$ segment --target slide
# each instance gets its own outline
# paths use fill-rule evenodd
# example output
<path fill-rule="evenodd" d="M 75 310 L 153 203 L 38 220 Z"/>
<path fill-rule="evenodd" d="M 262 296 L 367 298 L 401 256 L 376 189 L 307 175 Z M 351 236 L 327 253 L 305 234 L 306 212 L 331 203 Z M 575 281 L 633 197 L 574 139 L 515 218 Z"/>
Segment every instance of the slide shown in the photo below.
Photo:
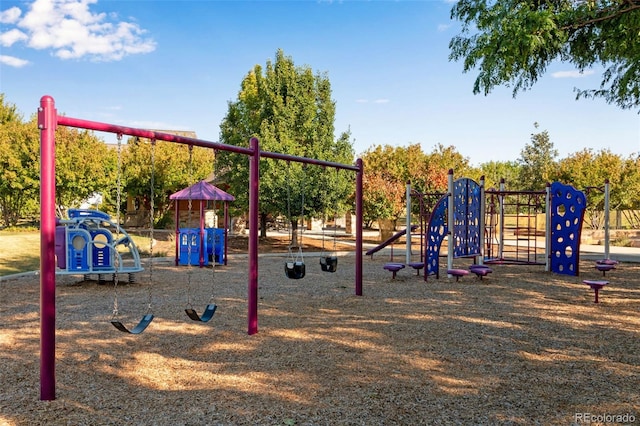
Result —
<path fill-rule="evenodd" d="M 366 252 L 366 255 L 372 255 L 395 241 L 406 234 L 406 229 L 401 231 L 400 231 L 393 235 L 383 242 L 377 246 L 371 249 Z M 413 231 L 418 228 L 418 225 L 412 225 L 411 227 L 411 231 Z"/>

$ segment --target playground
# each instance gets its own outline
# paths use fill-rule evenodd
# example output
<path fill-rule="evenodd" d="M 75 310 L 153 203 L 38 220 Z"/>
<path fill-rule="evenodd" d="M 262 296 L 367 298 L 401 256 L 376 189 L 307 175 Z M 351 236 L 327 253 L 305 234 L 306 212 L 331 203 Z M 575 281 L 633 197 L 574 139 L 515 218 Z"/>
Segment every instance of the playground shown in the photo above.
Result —
<path fill-rule="evenodd" d="M 483 186 L 467 179 L 455 180 L 450 170 L 450 195 L 439 200 L 428 224 L 423 271 L 406 268 L 389 274 L 387 250 L 364 259 L 362 216 L 362 159 L 350 165 L 259 150 L 259 140 L 253 137 L 246 148 L 56 115 L 52 98 L 44 96 L 38 118 L 41 130 L 41 266 L 38 273 L 3 279 L 0 285 L 0 318 L 4 326 L 0 336 L 3 392 L 0 398 L 0 424 L 140 424 L 171 425 L 210 424 L 310 425 L 323 424 L 506 424 L 635 423 L 640 414 L 637 378 L 640 368 L 639 348 L 640 266 L 636 263 L 613 263 L 607 254 L 604 265 L 578 256 L 579 231 L 585 203 L 584 195 L 560 184 L 549 187 L 548 198 L 551 274 L 542 263 L 505 256 L 506 194 L 499 194 L 500 219 L 488 227 L 500 231 L 500 250 L 491 257 L 491 274 L 467 273 L 484 244 Z M 120 226 L 98 211 L 73 211 L 65 221 L 54 217 L 55 188 L 53 123 L 246 154 L 249 161 L 249 230 L 258 230 L 258 198 L 260 157 L 355 171 L 355 234 L 352 241 L 329 256 L 306 238 L 307 249 L 292 260 L 278 238 L 260 242 L 255 231 L 227 258 L 217 245 L 227 234 L 205 236 L 200 217 L 200 230 L 176 231 L 176 257 L 144 262 L 126 232 L 109 233 L 103 228 Z M 447 265 L 439 266 L 445 234 L 455 244 L 447 244 Z M 527 202 L 532 218 L 538 203 Z M 536 253 L 538 248 L 527 245 L 527 253 Z"/>
<path fill-rule="evenodd" d="M 154 264 L 152 284 L 146 268 L 134 283 L 121 285 L 118 291 L 122 322 L 133 325 L 145 311 L 149 293 L 155 318 L 144 333 L 134 336 L 119 332 L 110 324 L 114 295 L 113 285 L 81 280 L 82 276 L 57 277 L 56 360 L 57 397 L 51 401 L 39 401 L 39 284 L 36 275 L 6 280 L 0 284 L 1 364 L 0 425 L 109 424 L 187 425 L 192 424 L 250 425 L 387 424 L 571 424 L 579 413 L 626 416 L 639 421 L 640 401 L 636 382 L 640 372 L 640 264 L 623 263 L 606 275 L 611 284 L 601 290 L 599 304 L 594 303 L 594 292 L 581 281 L 603 277 L 590 260 L 582 259 L 580 277 L 547 273 L 538 265 L 492 265 L 494 273 L 480 280 L 473 276 L 424 280 L 411 269 L 402 270 L 394 280 L 382 267 L 389 257 L 382 254 L 363 260 L 363 296 L 354 296 L 354 254 L 341 256 L 336 273 L 321 272 L 317 255 L 306 253 L 307 275 L 301 280 L 286 279 L 283 269 L 286 253 L 272 254 L 263 246 L 259 258 L 259 291 L 260 333 L 247 335 L 247 255 L 230 254 L 229 265 L 211 268 L 175 267 L 171 261 Z M 184 313 L 188 293 L 200 311 L 212 295 L 219 308 L 209 323 L 191 322 Z"/>

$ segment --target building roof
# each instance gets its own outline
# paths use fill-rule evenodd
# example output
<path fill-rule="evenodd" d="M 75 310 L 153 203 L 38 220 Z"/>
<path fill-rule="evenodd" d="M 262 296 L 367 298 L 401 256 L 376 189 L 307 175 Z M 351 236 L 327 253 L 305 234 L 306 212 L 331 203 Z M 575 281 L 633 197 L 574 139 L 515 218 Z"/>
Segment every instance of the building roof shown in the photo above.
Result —
<path fill-rule="evenodd" d="M 204 181 L 200 181 L 169 196 L 171 200 L 212 200 L 231 201 L 235 201 L 235 197 L 209 183 Z"/>

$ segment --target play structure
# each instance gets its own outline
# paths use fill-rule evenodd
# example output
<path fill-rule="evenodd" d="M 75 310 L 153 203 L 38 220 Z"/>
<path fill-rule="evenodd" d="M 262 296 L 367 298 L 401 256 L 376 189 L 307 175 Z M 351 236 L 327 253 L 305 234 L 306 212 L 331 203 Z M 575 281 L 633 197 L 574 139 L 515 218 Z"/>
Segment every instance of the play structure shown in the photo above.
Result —
<path fill-rule="evenodd" d="M 121 226 L 112 220 L 108 214 L 95 210 L 69 209 L 68 213 L 69 219 L 60 219 L 56 220 L 55 239 L 56 275 L 76 275 L 81 274 L 87 277 L 94 274 L 98 276 L 98 280 L 102 282 L 105 275 L 128 274 L 130 283 L 134 281 L 134 274 L 143 270 L 141 265 L 139 252 L 133 240 Z"/>
<path fill-rule="evenodd" d="M 481 279 L 491 273 L 490 264 L 520 264 L 545 266 L 545 270 L 560 274 L 579 275 L 579 247 L 586 202 L 585 194 L 571 186 L 555 182 L 549 185 L 546 191 L 506 191 L 502 180 L 500 189 L 485 191 L 483 178 L 478 182 L 468 178 L 453 179 L 453 169 L 448 172 L 448 192 L 439 197 L 423 226 L 421 209 L 420 235 L 421 239 L 421 262 L 425 270 L 424 280 L 431 276 L 440 277 L 440 258 L 447 257 L 446 273 L 457 280 L 471 272 Z M 391 244 L 393 256 L 393 243 L 406 233 L 407 251 L 405 264 L 394 262 L 393 257 L 385 267 L 395 275 L 400 269 L 399 265 L 417 267 L 419 262 L 411 262 L 411 233 L 403 230 L 367 252 L 368 256 Z M 471 258 L 474 262 L 469 271 L 454 267 L 455 259 Z M 410 220 L 411 209 L 407 207 L 407 229 L 416 230 Z M 603 271 L 612 269 L 616 266 L 601 262 L 598 268 Z M 445 240 L 447 244 L 447 254 L 443 256 L 441 252 Z M 411 192 L 407 189 L 407 204 L 411 202 Z"/>
<path fill-rule="evenodd" d="M 485 191 L 486 203 L 485 225 L 486 224 L 485 254 L 488 263 L 535 265 L 546 265 L 547 259 L 544 250 L 544 240 L 539 237 L 545 235 L 544 211 L 547 201 L 547 191 L 514 191 L 506 190 L 504 179 L 501 179 L 499 189 L 490 189 Z"/>
<path fill-rule="evenodd" d="M 209 265 L 209 261 L 227 265 L 228 228 L 229 224 L 228 203 L 234 201 L 235 197 L 207 182 L 201 181 L 170 195 L 170 199 L 174 201 L 176 232 L 175 265 L 197 265 L 201 267 Z M 212 203 L 215 212 L 217 202 L 223 203 L 224 209 L 223 227 L 205 227 L 205 207 L 206 203 Z M 192 212 L 192 202 L 198 202 L 198 227 L 193 227 Z M 181 205 L 188 215 L 185 221 L 187 226 L 179 226 L 182 222 L 181 215 Z"/>
<path fill-rule="evenodd" d="M 119 142 L 123 135 L 149 139 L 153 148 L 157 140 L 237 153 L 248 156 L 249 166 L 248 192 L 249 196 L 249 213 L 248 274 L 247 308 L 248 334 L 258 333 L 258 244 L 259 212 L 258 207 L 260 158 L 269 158 L 352 171 L 356 173 L 355 204 L 355 253 L 362 253 L 362 195 L 363 165 L 361 159 L 357 159 L 355 165 L 345 164 L 260 150 L 258 138 L 251 138 L 248 147 L 229 145 L 155 131 L 127 127 L 58 115 L 53 98 L 49 96 L 42 96 L 37 119 L 40 132 L 40 186 L 41 200 L 40 235 L 41 239 L 40 258 L 40 356 L 40 400 L 55 400 L 55 355 L 56 305 L 55 301 L 56 285 L 56 228 L 55 203 L 56 194 L 55 183 L 55 131 L 58 125 L 117 134 Z M 148 310 L 137 325 L 130 330 L 115 317 L 111 322 L 117 329 L 133 334 L 149 325 L 153 317 L 149 304 Z M 362 296 L 362 255 L 355 256 L 355 295 Z M 117 312 L 117 291 L 113 309 Z M 152 153 L 151 159 L 152 171 L 154 168 L 154 157 Z M 153 195 L 153 173 L 151 173 L 151 186 Z M 117 289 L 117 273 L 113 285 Z M 153 220 L 153 202 L 150 209 Z M 206 309 L 201 319 L 208 314 Z M 151 272 L 150 281 L 154 278 Z M 119 258 L 115 256 L 116 264 Z"/>

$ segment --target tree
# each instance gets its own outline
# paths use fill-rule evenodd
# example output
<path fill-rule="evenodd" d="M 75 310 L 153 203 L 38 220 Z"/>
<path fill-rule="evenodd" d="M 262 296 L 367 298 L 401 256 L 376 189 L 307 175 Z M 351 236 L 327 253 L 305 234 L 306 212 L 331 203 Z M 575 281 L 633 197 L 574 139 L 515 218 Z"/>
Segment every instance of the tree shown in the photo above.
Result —
<path fill-rule="evenodd" d="M 622 209 L 623 213 L 631 225 L 631 229 L 640 229 L 640 153 L 636 153 L 631 155 L 623 161 L 618 188 L 612 195 L 615 200 L 617 208 Z"/>
<path fill-rule="evenodd" d="M 640 27 L 640 0 L 594 0 L 586 1 L 552 0 L 460 0 L 451 9 L 451 17 L 463 23 L 461 33 L 450 41 L 450 60 L 463 60 L 463 72 L 479 69 L 472 92 L 488 94 L 495 86 L 506 85 L 512 87 L 514 98 L 519 91 L 528 89 L 534 85 L 553 61 L 559 60 L 571 63 L 581 72 L 595 65 L 601 65 L 605 67 L 599 89 L 577 89 L 577 98 L 586 97 L 601 98 L 622 108 L 636 108 L 640 105 L 640 39 L 637 34 Z"/>
<path fill-rule="evenodd" d="M 372 147 L 363 154 L 366 170 L 363 186 L 363 214 L 365 221 L 369 222 L 379 219 L 388 219 L 395 220 L 406 213 L 406 182 L 410 181 L 413 188 L 420 192 L 443 192 L 447 190 L 447 177 L 449 168 L 458 171 L 463 177 L 470 169 L 467 159 L 457 152 L 454 146 L 445 147 L 441 144 L 436 145 L 430 153 L 424 153 L 420 144 L 412 144 L 406 147 L 393 147 L 389 145 Z"/>
<path fill-rule="evenodd" d="M 558 179 L 579 189 L 587 192 L 586 220 L 592 230 L 604 227 L 604 195 L 603 188 L 606 180 L 610 180 L 610 208 L 615 209 L 620 206 L 620 197 L 622 190 L 620 177 L 623 167 L 623 160 L 621 156 L 614 154 L 608 150 L 602 150 L 596 153 L 589 149 L 584 149 L 558 161 Z"/>
<path fill-rule="evenodd" d="M 147 209 L 150 208 L 151 178 L 153 172 L 154 186 L 154 201 L 155 223 L 167 215 L 170 202 L 169 197 L 172 193 L 176 192 L 209 176 L 214 170 L 214 152 L 210 149 L 194 146 L 191 157 L 191 166 L 189 162 L 189 146 L 159 141 L 155 143 L 154 153 L 152 162 L 152 145 L 147 139 L 129 138 L 126 145 L 122 147 L 122 164 L 123 192 L 133 197 L 139 197 L 145 200 Z M 115 200 L 114 194 L 117 186 L 113 186 L 111 198 Z M 122 201 L 126 199 L 123 194 Z"/>
<path fill-rule="evenodd" d="M 4 103 L 4 96 L 0 96 L 0 120 L 2 120 L 0 128 L 0 207 L 5 225 L 14 225 L 27 214 L 36 214 L 39 210 L 40 172 L 40 136 L 35 115 L 27 122 L 23 122 L 21 116 L 13 105 Z M 104 143 L 91 132 L 58 125 L 56 129 L 56 202 L 59 216 L 63 209 L 77 206 L 93 193 L 106 191 L 114 182 L 114 168 L 109 165 L 109 153 Z"/>
<path fill-rule="evenodd" d="M 480 165 L 481 172 L 485 177 L 485 187 L 490 188 L 499 189 L 501 180 L 504 179 L 509 190 L 518 190 L 520 186 L 519 180 L 521 167 L 519 163 L 515 161 L 489 161 Z"/>
<path fill-rule="evenodd" d="M 334 141 L 335 102 L 331 98 L 331 84 L 326 74 L 314 73 L 308 66 L 296 67 L 292 58 L 285 56 L 283 50 L 277 50 L 275 62 L 267 61 L 265 70 L 258 64 L 243 79 L 237 100 L 228 103 L 228 111 L 221 125 L 221 142 L 228 144 L 247 147 L 250 137 L 259 137 L 261 150 L 314 158 L 342 163 L 353 163 L 353 152 L 349 132 L 343 133 Z M 344 173 L 332 173 L 320 167 L 306 167 L 294 162 L 286 164 L 279 160 L 263 159 L 260 166 L 260 193 L 259 206 L 261 222 L 261 236 L 266 236 L 267 216 L 284 215 L 290 220 L 295 233 L 300 216 L 317 216 L 324 213 L 328 208 L 336 212 L 343 212 L 349 207 L 349 197 L 353 192 L 353 178 Z M 237 197 L 235 205 L 236 210 L 248 204 L 247 184 L 248 180 L 248 163 L 245 156 L 226 152 L 220 155 L 219 168 L 223 178 Z"/>
<path fill-rule="evenodd" d="M 553 143 L 550 139 L 548 132 L 546 130 L 540 133 L 535 133 L 531 135 L 531 142 L 524 147 L 521 152 L 518 161 L 520 165 L 520 173 L 519 180 L 521 188 L 525 190 L 544 190 L 547 183 L 553 179 L 556 171 L 556 159 L 558 155 Z M 536 130 L 539 126 L 538 123 L 533 123 Z"/>
<path fill-rule="evenodd" d="M 454 146 L 445 146 L 441 144 L 437 144 L 428 155 L 427 162 L 427 166 L 429 170 L 429 180 L 430 184 L 426 186 L 426 191 L 442 191 L 447 190 L 447 178 L 449 170 L 453 169 L 455 178 L 464 177 L 468 177 L 473 171 L 469 164 L 469 160 L 457 151 Z"/>
<path fill-rule="evenodd" d="M 4 95 L 0 93 L 0 206 L 1 218 L 3 226 L 14 226 L 26 213 L 37 213 L 39 188 L 39 145 L 38 130 L 34 120 L 30 123 L 24 123 L 21 115 L 13 104 L 4 101 Z"/>

